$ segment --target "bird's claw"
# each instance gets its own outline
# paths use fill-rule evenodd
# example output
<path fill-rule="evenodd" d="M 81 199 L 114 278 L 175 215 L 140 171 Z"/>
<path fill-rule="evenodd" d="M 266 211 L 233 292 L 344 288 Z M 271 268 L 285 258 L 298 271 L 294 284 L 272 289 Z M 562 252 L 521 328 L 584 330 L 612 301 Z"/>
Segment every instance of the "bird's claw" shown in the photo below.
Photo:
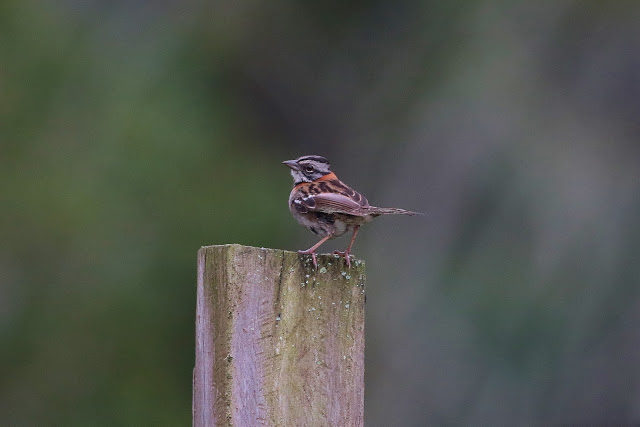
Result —
<path fill-rule="evenodd" d="M 315 252 L 310 252 L 307 250 L 299 250 L 298 253 L 301 254 L 310 254 L 312 257 L 312 261 L 315 269 L 317 269 L 317 261 Z"/>
<path fill-rule="evenodd" d="M 351 256 L 349 252 L 345 251 L 340 251 L 336 250 L 332 253 L 342 256 L 344 258 L 348 267 L 349 269 L 351 265 L 351 264 L 350 260 Z"/>

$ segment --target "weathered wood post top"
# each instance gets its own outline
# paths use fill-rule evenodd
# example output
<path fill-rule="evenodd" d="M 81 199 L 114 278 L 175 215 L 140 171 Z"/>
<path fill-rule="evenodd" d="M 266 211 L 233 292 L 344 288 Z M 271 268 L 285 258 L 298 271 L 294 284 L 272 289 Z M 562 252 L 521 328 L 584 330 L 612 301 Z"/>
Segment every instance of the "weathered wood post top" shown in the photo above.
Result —
<path fill-rule="evenodd" d="M 198 426 L 258 426 L 362 426 L 364 406 L 364 327 L 365 271 L 363 262 L 355 259 L 348 268 L 343 258 L 332 255 L 319 255 L 317 269 L 313 266 L 310 256 L 293 252 L 232 244 L 202 247 L 198 253 L 197 305 L 196 320 L 196 358 L 193 383 L 193 425 Z"/>

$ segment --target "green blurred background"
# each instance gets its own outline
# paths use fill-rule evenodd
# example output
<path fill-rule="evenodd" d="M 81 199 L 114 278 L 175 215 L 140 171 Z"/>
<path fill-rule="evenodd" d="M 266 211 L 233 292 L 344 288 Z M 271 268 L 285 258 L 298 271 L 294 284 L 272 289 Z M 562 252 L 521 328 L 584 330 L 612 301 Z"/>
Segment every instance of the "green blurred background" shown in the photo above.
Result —
<path fill-rule="evenodd" d="M 316 240 L 290 217 L 286 203 L 292 180 L 280 161 L 308 153 L 327 156 L 340 177 L 378 204 L 428 212 L 426 218 L 383 218 L 363 228 L 353 252 L 368 263 L 366 422 L 367 426 L 601 424 L 640 423 L 640 3 L 627 1 L 562 1 L 394 2 L 195 1 L 61 1 L 4 0 L 0 5 L 0 425 L 189 425 L 191 421 L 191 375 L 194 362 L 195 252 L 203 245 L 233 243 L 291 249 L 305 249 Z M 342 239 L 323 248 L 328 251 L 348 243 Z"/>

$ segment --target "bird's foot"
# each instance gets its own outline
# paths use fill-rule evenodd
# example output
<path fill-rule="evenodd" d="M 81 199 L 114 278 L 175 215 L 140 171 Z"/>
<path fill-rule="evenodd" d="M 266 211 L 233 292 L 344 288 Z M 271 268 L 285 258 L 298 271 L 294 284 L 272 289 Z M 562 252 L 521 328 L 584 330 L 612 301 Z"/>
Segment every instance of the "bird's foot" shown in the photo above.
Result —
<path fill-rule="evenodd" d="M 315 251 L 307 250 L 299 250 L 298 253 L 301 254 L 310 254 L 312 257 L 312 259 L 314 267 L 315 268 L 317 269 L 317 263 Z"/>
<path fill-rule="evenodd" d="M 340 251 L 336 250 L 332 253 L 342 256 L 344 258 L 347 264 L 348 268 L 350 268 L 351 264 L 351 260 L 350 262 L 351 257 L 350 253 L 347 251 Z"/>

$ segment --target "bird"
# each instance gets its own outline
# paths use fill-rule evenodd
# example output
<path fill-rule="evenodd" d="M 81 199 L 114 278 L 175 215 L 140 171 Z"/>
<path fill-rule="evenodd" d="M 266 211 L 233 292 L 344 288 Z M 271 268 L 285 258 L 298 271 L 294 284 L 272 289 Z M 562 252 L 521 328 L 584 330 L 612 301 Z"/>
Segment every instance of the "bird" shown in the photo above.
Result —
<path fill-rule="evenodd" d="M 326 241 L 343 235 L 348 232 L 352 232 L 350 243 L 344 251 L 334 251 L 334 253 L 344 257 L 349 268 L 351 267 L 351 250 L 359 230 L 360 226 L 371 221 L 381 215 L 397 214 L 404 215 L 423 215 L 422 213 L 396 208 L 388 208 L 371 206 L 365 197 L 341 181 L 331 169 L 329 161 L 324 157 L 316 155 L 306 155 L 293 160 L 287 160 L 282 163 L 289 167 L 294 183 L 289 198 L 289 208 L 294 218 L 303 226 L 322 239 L 307 250 L 299 250 L 298 254 L 311 254 L 314 268 L 317 268 L 316 251 Z"/>

